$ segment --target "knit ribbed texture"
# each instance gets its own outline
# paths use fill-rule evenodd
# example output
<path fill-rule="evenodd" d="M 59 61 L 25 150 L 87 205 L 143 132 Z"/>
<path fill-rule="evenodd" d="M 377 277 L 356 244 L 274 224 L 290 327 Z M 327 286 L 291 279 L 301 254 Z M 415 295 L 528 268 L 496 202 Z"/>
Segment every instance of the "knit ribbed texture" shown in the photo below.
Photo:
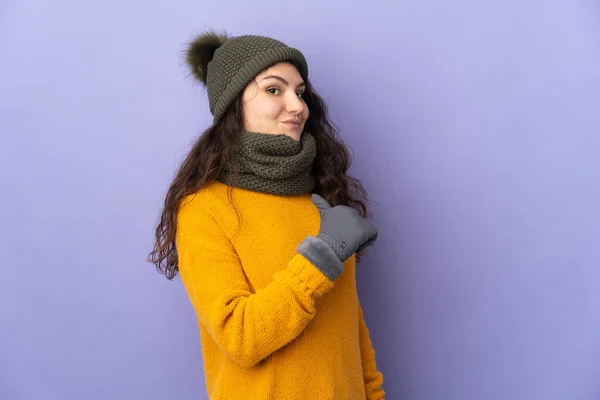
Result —
<path fill-rule="evenodd" d="M 237 144 L 235 161 L 239 169 L 239 175 L 236 181 L 229 180 L 233 171 L 223 170 L 217 180 L 232 186 L 264 193 L 283 195 L 292 195 L 310 193 L 314 188 L 316 181 L 312 171 L 316 155 L 316 142 L 313 136 L 306 132 L 302 134 L 299 142 L 286 135 L 276 135 L 248 132 L 242 132 Z"/>
<path fill-rule="evenodd" d="M 288 61 L 296 65 L 301 75 L 305 77 L 308 75 L 308 67 L 304 56 L 300 51 L 274 39 L 262 36 L 250 35 L 244 35 L 229 39 L 215 51 L 213 58 L 208 64 L 206 85 L 209 99 L 210 110 L 214 117 L 215 124 L 220 120 L 234 100 L 245 88 L 250 81 L 262 71 L 279 62 Z"/>
<path fill-rule="evenodd" d="M 366 400 L 383 399 L 382 376 L 376 367 L 375 356 L 356 291 L 355 258 L 351 257 L 344 264 L 344 272 L 333 282 L 294 249 L 305 237 L 318 234 L 320 223 L 319 213 L 308 194 L 293 196 L 278 196 L 234 188 L 232 193 L 233 207 L 228 196 L 228 187 L 220 182 L 214 182 L 183 200 L 179 213 L 176 243 L 181 277 L 198 318 L 208 399 L 255 400 L 265 399 Z"/>

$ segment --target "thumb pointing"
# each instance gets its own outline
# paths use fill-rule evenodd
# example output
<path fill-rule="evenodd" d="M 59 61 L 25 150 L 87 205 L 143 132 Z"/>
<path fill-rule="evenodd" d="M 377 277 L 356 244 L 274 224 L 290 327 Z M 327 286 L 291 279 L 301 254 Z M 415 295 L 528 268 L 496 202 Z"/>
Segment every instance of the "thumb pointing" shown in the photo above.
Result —
<path fill-rule="evenodd" d="M 332 208 L 328 201 L 324 199 L 324 198 L 317 194 L 312 194 L 311 198 L 313 202 L 317 207 L 320 211 L 321 211 Z"/>

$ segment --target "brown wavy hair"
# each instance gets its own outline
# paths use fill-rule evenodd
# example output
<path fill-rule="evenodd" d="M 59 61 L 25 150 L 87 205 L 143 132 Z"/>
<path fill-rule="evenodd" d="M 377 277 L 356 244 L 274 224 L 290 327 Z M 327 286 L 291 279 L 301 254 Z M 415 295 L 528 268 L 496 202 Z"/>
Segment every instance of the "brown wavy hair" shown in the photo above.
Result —
<path fill-rule="evenodd" d="M 237 138 L 243 127 L 243 109 L 242 94 L 240 94 L 220 121 L 206 130 L 195 143 L 176 174 L 167 192 L 162 213 L 155 230 L 155 242 L 154 247 L 147 260 L 155 265 L 157 270 L 171 280 L 178 274 L 178 259 L 175 240 L 177 227 L 177 216 L 182 199 L 187 196 L 196 192 L 217 178 L 223 169 L 234 171 L 234 180 L 236 167 L 233 159 Z M 304 130 L 311 133 L 316 140 L 317 154 L 313 171 L 316 177 L 316 185 L 313 191 L 327 200 L 332 206 L 341 205 L 352 207 L 364 218 L 370 218 L 369 203 L 366 192 L 359 180 L 346 174 L 352 162 L 347 147 L 339 137 L 338 130 L 329 118 L 326 103 L 313 89 L 307 77 L 303 77 L 306 84 L 304 99 L 310 112 Z"/>

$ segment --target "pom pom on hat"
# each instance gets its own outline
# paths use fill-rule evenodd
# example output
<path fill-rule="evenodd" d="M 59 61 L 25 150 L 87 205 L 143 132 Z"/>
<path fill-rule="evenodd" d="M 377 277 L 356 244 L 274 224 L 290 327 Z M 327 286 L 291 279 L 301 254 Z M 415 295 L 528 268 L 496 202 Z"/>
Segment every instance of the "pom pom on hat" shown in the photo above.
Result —
<path fill-rule="evenodd" d="M 207 78 L 208 63 L 213 59 L 215 51 L 226 42 L 229 38 L 226 33 L 222 34 L 217 33 L 211 30 L 207 30 L 202 34 L 198 36 L 189 44 L 186 57 L 186 60 L 194 76 L 202 83 L 206 86 Z"/>

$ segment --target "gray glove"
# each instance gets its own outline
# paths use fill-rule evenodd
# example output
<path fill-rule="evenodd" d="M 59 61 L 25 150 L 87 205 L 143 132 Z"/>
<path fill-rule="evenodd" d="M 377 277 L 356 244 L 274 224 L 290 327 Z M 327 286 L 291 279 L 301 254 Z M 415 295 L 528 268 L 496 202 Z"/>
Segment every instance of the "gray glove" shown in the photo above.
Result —
<path fill-rule="evenodd" d="M 371 224 L 360 216 L 356 210 L 346 206 L 338 206 L 332 207 L 327 201 L 317 194 L 312 194 L 312 200 L 319 210 L 321 218 L 320 230 L 317 237 L 308 236 L 298 247 L 297 252 L 303 255 L 325 274 L 329 279 L 333 280 L 343 272 L 343 262 L 356 252 L 360 252 L 375 242 L 378 234 L 377 229 Z"/>
<path fill-rule="evenodd" d="M 311 198 L 319 210 L 321 217 L 320 231 L 317 237 L 325 242 L 331 247 L 342 262 L 356 252 L 359 252 L 370 245 L 376 240 L 378 233 L 377 229 L 371 224 L 360 216 L 357 211 L 352 208 L 345 206 L 332 207 L 324 198 L 314 193 Z"/>

